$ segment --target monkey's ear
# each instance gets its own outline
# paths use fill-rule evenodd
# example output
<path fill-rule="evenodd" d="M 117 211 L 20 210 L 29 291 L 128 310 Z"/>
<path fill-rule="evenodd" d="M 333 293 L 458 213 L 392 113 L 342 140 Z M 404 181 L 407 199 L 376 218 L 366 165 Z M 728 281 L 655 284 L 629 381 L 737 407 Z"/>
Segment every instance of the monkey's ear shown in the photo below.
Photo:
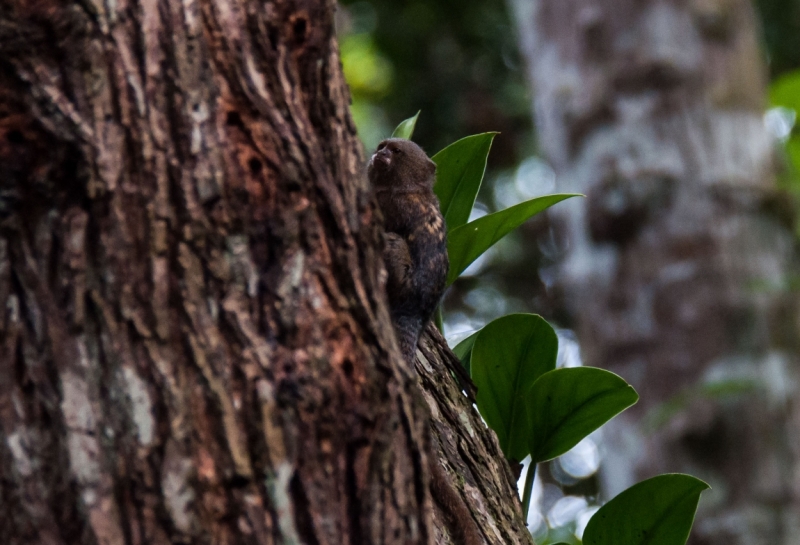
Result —
<path fill-rule="evenodd" d="M 432 160 L 428 159 L 427 162 L 427 167 L 431 176 L 435 175 L 436 169 L 436 165 Z"/>

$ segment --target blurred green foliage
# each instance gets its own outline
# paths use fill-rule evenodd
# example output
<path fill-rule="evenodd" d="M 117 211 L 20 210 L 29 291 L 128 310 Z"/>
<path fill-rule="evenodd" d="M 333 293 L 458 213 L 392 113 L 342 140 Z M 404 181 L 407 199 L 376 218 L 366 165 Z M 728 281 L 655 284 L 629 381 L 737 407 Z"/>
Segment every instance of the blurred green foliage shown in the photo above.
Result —
<path fill-rule="evenodd" d="M 502 0 L 415 0 L 400 2 L 342 0 L 337 21 L 343 65 L 353 98 L 353 115 L 367 150 L 373 149 L 380 139 L 390 136 L 396 122 L 422 110 L 414 139 L 431 154 L 465 135 L 493 131 L 502 132 L 490 159 L 494 165 L 512 166 L 533 150 L 523 148 L 532 142 L 531 133 L 530 98 L 522 69 L 514 31 Z"/>
<path fill-rule="evenodd" d="M 787 133 L 783 136 L 785 147 L 787 168 L 784 178 L 789 188 L 795 191 L 800 191 L 800 124 L 797 123 L 800 116 L 800 70 L 794 70 L 778 77 L 771 83 L 769 93 L 770 105 L 776 109 L 777 118 L 783 120 L 779 123 L 784 125 L 783 130 Z"/>
<path fill-rule="evenodd" d="M 776 77 L 786 72 L 800 67 L 800 2 L 796 0 L 755 0 L 755 5 L 761 21 L 763 35 L 771 76 Z"/>

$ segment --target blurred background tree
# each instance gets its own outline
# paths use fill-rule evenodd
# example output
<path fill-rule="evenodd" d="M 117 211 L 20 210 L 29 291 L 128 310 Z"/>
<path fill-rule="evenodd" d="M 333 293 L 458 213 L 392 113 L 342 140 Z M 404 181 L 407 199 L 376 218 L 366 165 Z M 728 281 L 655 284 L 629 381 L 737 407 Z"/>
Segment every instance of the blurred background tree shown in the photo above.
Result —
<path fill-rule="evenodd" d="M 648 246 L 640 241 L 653 222 L 607 213 L 629 188 L 654 187 L 660 196 L 709 173 L 716 184 L 724 177 L 698 166 L 687 176 L 658 177 L 643 183 L 645 165 L 609 177 L 607 165 L 586 160 L 582 144 L 606 131 L 610 149 L 624 141 L 612 108 L 622 92 L 632 96 L 629 113 L 657 97 L 677 119 L 687 115 L 685 126 L 664 132 L 660 146 L 687 139 L 697 108 L 715 92 L 703 77 L 670 79 L 658 66 L 645 77 L 646 92 L 608 81 L 612 68 L 597 59 L 612 54 L 602 49 L 621 33 L 620 20 L 639 25 L 630 13 L 647 11 L 654 3 L 614 5 L 604 1 L 536 1 L 514 2 L 462 0 L 394 2 L 344 1 L 338 20 L 344 68 L 353 93 L 353 114 L 368 151 L 400 121 L 422 109 L 415 138 L 431 155 L 461 136 L 488 131 L 500 131 L 489 159 L 487 178 L 476 209 L 490 212 L 540 194 L 577 188 L 590 194 L 583 206 L 605 208 L 605 224 L 594 222 L 594 239 L 585 210 L 577 215 L 535 219 L 504 240 L 469 270 L 481 273 L 480 283 L 466 274 L 446 295 L 446 333 L 453 342 L 508 311 L 538 312 L 561 327 L 561 359 L 563 365 L 581 365 L 577 338 L 589 364 L 618 370 L 642 392 L 644 403 L 626 424 L 582 444 L 544 470 L 537 491 L 540 516 L 529 519 L 540 544 L 556 538 L 573 541 L 599 497 L 607 498 L 637 479 L 662 471 L 687 471 L 709 480 L 717 493 L 703 502 L 694 543 L 789 543 L 797 531 L 798 486 L 795 482 L 800 450 L 787 432 L 798 420 L 796 398 L 796 275 L 790 270 L 796 255 L 790 238 L 794 220 L 790 199 L 773 192 L 776 174 L 791 189 L 797 189 L 797 160 L 791 167 L 792 142 L 798 142 L 796 89 L 800 89 L 800 5 L 796 0 L 757 0 L 753 6 L 735 0 L 698 0 L 678 7 L 662 4 L 700 29 L 699 62 L 725 95 L 709 119 L 719 112 L 740 112 L 756 132 L 742 132 L 731 125 L 731 142 L 718 146 L 736 167 L 736 138 L 748 153 L 768 105 L 765 87 L 772 82 L 772 110 L 766 113 L 762 142 L 774 140 L 758 153 L 766 171 L 742 169 L 738 174 L 767 192 L 757 197 L 726 189 L 712 195 L 689 192 L 678 200 L 696 202 L 693 212 L 678 206 L 672 221 L 691 225 L 690 243 L 698 248 L 704 236 L 726 222 L 741 233 L 729 239 L 738 242 L 720 253 L 720 233 L 709 235 L 706 260 L 697 263 L 705 272 L 664 293 L 689 302 L 688 310 L 711 322 L 710 329 L 683 333 L 658 329 L 655 352 L 648 341 L 617 350 L 609 348 L 653 310 L 652 283 L 637 276 L 657 248 L 677 242 L 673 233 L 650 229 Z M 533 35 L 568 49 L 572 25 L 591 26 L 596 18 L 613 21 L 589 51 L 598 58 L 582 57 L 584 50 L 555 59 L 544 48 L 528 47 L 528 61 L 520 55 L 520 44 Z M 563 114 L 558 103 L 566 93 L 596 101 L 597 110 L 579 120 L 563 117 L 556 122 L 574 133 L 564 142 L 545 116 Z M 590 260 L 592 275 L 573 277 L 565 286 L 564 260 L 577 256 Z M 774 265 L 780 286 L 767 285 L 750 275 L 729 276 L 733 268 L 754 270 Z M 657 42 L 658 26 L 641 25 L 641 44 Z M 772 384 L 785 395 L 777 404 L 760 379 L 773 373 Z M 657 270 L 676 270 L 676 254 L 650 263 Z M 608 274 L 603 293 L 587 279 L 599 270 Z M 545 89 L 550 82 L 536 81 L 546 68 L 562 87 Z M 626 274 L 604 258 L 612 254 L 633 268 Z M 547 28 L 532 13 L 535 7 L 550 11 Z M 582 70 L 593 64 L 600 67 L 599 79 Z M 591 245 L 592 253 L 575 253 L 575 244 Z M 709 331 L 718 331 L 726 340 L 710 342 Z M 532 73 L 536 97 L 527 82 L 526 69 Z M 637 316 L 630 310 L 638 304 L 648 312 Z M 596 472 L 602 459 L 604 489 Z M 789 156 L 782 156 L 780 142 L 786 142 Z M 745 241 L 758 228 L 762 238 Z M 684 372 L 673 366 L 683 356 Z M 658 350 L 673 360 L 664 365 Z M 670 105 L 669 96 L 686 103 Z M 723 381 L 708 381 L 719 372 Z"/>
<path fill-rule="evenodd" d="M 777 143 L 765 120 L 768 78 L 754 9 L 749 0 L 616 2 L 607 0 L 513 0 L 514 11 L 535 95 L 535 119 L 542 151 L 556 172 L 560 189 L 588 194 L 583 203 L 567 203 L 559 216 L 568 240 L 556 278 L 563 291 L 563 304 L 589 364 L 619 372 L 641 393 L 641 403 L 605 428 L 603 493 L 610 497 L 644 477 L 664 471 L 688 472 L 710 483 L 713 489 L 701 504 L 692 542 L 707 544 L 795 543 L 800 502 L 795 480 L 800 458 L 792 439 L 795 433 L 798 368 L 798 297 L 792 281 L 798 266 L 797 242 L 792 229 L 795 212 L 776 182 Z"/>

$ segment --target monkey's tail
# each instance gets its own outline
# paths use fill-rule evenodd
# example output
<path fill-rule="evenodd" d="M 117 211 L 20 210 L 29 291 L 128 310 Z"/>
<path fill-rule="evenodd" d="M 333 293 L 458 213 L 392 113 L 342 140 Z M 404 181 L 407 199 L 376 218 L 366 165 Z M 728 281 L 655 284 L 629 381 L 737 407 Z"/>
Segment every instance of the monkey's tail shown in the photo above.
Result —
<path fill-rule="evenodd" d="M 421 318 L 414 316 L 393 316 L 393 322 L 399 346 L 406 362 L 413 367 L 416 357 L 417 344 L 421 333 L 423 324 Z"/>

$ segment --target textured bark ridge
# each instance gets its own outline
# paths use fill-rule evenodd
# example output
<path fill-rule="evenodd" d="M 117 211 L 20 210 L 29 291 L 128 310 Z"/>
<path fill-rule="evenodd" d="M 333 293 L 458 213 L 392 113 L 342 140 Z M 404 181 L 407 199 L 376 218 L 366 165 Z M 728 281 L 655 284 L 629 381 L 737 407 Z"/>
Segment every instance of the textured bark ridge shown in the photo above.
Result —
<path fill-rule="evenodd" d="M 532 544 L 533 540 L 526 527 L 517 493 L 516 479 L 503 455 L 496 436 L 484 423 L 468 397 L 462 392 L 458 382 L 448 370 L 445 360 L 450 359 L 450 365 L 461 365 L 435 326 L 429 324 L 421 339 L 416 365 L 427 406 L 431 412 L 432 434 L 435 445 L 435 458 L 450 482 L 450 487 L 462 500 L 486 543 L 495 545 L 514 544 Z M 460 519 L 458 506 L 451 507 L 449 511 L 437 504 L 434 514 L 436 533 L 436 543 L 462 545 L 455 531 L 443 532 L 456 524 L 465 525 Z"/>
<path fill-rule="evenodd" d="M 559 178 L 560 190 L 584 192 L 588 199 L 564 204 L 559 220 L 570 240 L 558 278 L 562 314 L 571 315 L 587 364 L 615 370 L 632 383 L 642 396 L 639 403 L 605 428 L 605 479 L 609 496 L 652 474 L 681 470 L 706 480 L 713 488 L 703 496 L 690 543 L 707 545 L 765 543 L 788 545 L 797 541 L 800 453 L 795 438 L 798 419 L 798 296 L 791 286 L 799 263 L 790 200 L 777 190 L 774 177 L 774 148 L 764 125 L 765 73 L 752 4 L 745 0 L 698 1 L 648 0 L 512 0 L 535 94 L 534 107 L 540 143 Z"/>
<path fill-rule="evenodd" d="M 414 393 L 416 376 L 404 366 L 394 339 L 383 292 L 379 229 L 363 170 L 363 158 L 347 108 L 349 95 L 342 77 L 332 22 L 332 1 L 139 0 L 68 2 L 17 0 L 0 5 L 0 375 L 0 543 L 24 545 L 215 543 L 401 544 L 430 543 L 441 531 L 433 528 L 428 483 L 428 411 Z M 517 506 L 509 481 L 498 480 L 496 501 L 509 501 L 508 508 L 478 504 L 476 518 L 505 514 L 494 525 L 508 525 Z M 497 451 L 487 450 L 491 462 L 473 458 L 475 479 L 499 477 Z M 488 437 L 470 412 L 471 437 Z"/>

